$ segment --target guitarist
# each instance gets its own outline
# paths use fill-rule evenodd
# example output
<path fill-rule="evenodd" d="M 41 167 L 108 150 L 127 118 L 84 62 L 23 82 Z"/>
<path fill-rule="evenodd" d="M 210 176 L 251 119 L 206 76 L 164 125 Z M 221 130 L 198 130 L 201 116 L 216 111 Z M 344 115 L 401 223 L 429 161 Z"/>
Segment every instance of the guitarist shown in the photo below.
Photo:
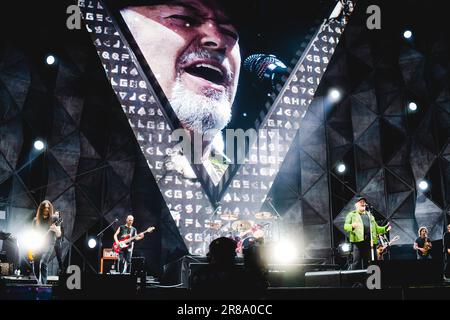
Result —
<path fill-rule="evenodd" d="M 445 257 L 444 261 L 446 261 L 444 275 L 446 279 L 450 279 L 450 224 L 448 225 L 447 226 L 447 231 L 444 235 L 443 240 L 444 249 Z"/>
<path fill-rule="evenodd" d="M 47 283 L 48 264 L 56 243 L 58 239 L 60 239 L 62 235 L 61 227 L 55 223 L 54 210 L 52 203 L 48 200 L 44 200 L 39 205 L 36 212 L 36 215 L 33 221 L 33 227 L 39 231 L 45 238 L 45 243 L 43 248 L 35 255 L 33 265 L 34 263 L 34 272 L 39 282 L 43 284 Z"/>
<path fill-rule="evenodd" d="M 418 233 L 419 237 L 416 239 L 413 247 L 417 252 L 417 259 L 420 260 L 431 259 L 431 251 L 430 253 L 432 246 L 431 241 L 428 237 L 428 229 L 423 226 L 419 228 Z"/>
<path fill-rule="evenodd" d="M 131 215 L 129 215 L 126 220 L 126 224 L 119 226 L 119 227 L 114 235 L 114 239 L 117 244 L 121 238 L 122 239 L 127 236 L 131 237 L 136 236 L 137 232 L 136 228 L 132 226 L 135 218 Z M 134 241 L 126 248 L 122 249 L 119 253 L 119 267 L 118 269 L 120 273 L 124 273 L 129 272 L 129 268 L 131 264 L 131 259 L 134 245 Z M 141 240 L 145 234 L 141 233 L 136 237 L 135 241 Z"/>

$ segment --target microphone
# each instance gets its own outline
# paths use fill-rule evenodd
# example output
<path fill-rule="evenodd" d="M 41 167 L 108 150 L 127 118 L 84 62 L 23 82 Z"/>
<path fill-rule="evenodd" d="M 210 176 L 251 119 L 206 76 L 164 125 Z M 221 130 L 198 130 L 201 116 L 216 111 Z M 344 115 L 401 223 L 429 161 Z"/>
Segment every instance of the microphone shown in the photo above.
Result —
<path fill-rule="evenodd" d="M 114 222 L 118 222 L 118 218 L 115 218 Z"/>
<path fill-rule="evenodd" d="M 274 89 L 279 90 L 278 86 L 282 86 L 287 78 L 289 74 L 288 70 L 286 65 L 278 59 L 275 55 L 261 54 L 254 54 L 249 56 L 244 60 L 243 65 L 243 69 L 255 75 L 259 82 L 269 85 Z"/>

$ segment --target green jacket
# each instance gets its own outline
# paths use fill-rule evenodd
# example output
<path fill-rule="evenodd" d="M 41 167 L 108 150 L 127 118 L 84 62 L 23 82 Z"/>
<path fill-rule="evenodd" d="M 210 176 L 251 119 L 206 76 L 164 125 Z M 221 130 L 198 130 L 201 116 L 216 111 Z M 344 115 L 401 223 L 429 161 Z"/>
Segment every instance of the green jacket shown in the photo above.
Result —
<path fill-rule="evenodd" d="M 344 230 L 349 233 L 349 239 L 351 243 L 358 242 L 362 242 L 364 239 L 364 228 L 362 219 L 360 214 L 355 210 L 347 214 L 344 226 Z M 371 216 L 370 214 L 371 233 L 374 245 L 378 243 L 378 235 L 386 233 L 386 227 L 382 227 L 377 224 L 372 214 Z M 357 228 L 353 229 L 352 224 L 356 222 L 360 225 Z"/>

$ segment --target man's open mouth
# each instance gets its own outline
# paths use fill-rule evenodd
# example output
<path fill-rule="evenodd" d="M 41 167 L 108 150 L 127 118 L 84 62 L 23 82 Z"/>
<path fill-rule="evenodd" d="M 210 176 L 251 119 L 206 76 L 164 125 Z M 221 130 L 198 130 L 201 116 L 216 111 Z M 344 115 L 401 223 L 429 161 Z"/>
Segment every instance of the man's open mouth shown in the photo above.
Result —
<path fill-rule="evenodd" d="M 202 78 L 215 84 L 220 85 L 225 85 L 226 79 L 224 70 L 219 66 L 206 62 L 196 62 L 184 68 L 184 71 L 188 73 L 193 76 Z"/>

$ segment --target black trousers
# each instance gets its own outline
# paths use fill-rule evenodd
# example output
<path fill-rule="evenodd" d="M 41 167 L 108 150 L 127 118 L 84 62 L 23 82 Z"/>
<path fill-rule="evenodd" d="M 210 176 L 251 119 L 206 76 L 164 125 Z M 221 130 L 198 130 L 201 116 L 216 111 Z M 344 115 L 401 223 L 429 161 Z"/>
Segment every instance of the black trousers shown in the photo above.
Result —
<path fill-rule="evenodd" d="M 119 262 L 118 269 L 119 273 L 123 274 L 124 273 L 130 273 L 131 267 L 131 261 L 132 253 L 132 249 L 128 250 L 129 249 L 124 249 L 119 252 L 119 259 L 118 264 Z"/>
<path fill-rule="evenodd" d="M 446 263 L 445 267 L 444 274 L 446 278 L 450 278 L 450 254 L 448 253 L 444 254 L 446 255 Z"/>
<path fill-rule="evenodd" d="M 61 272 L 65 271 L 63 269 L 62 252 L 62 245 L 61 241 L 56 240 L 54 247 L 55 253 L 58 263 L 59 271 Z"/>
<path fill-rule="evenodd" d="M 52 248 L 45 251 L 45 252 L 35 257 L 33 263 L 34 273 L 39 283 L 43 284 L 47 284 L 48 269 L 48 265 L 50 260 L 51 254 L 52 256 L 53 247 L 50 247 Z"/>
<path fill-rule="evenodd" d="M 371 264 L 371 251 L 370 242 L 368 241 L 364 241 L 362 242 L 352 243 L 352 257 L 351 270 L 365 269 L 366 268 Z"/>

